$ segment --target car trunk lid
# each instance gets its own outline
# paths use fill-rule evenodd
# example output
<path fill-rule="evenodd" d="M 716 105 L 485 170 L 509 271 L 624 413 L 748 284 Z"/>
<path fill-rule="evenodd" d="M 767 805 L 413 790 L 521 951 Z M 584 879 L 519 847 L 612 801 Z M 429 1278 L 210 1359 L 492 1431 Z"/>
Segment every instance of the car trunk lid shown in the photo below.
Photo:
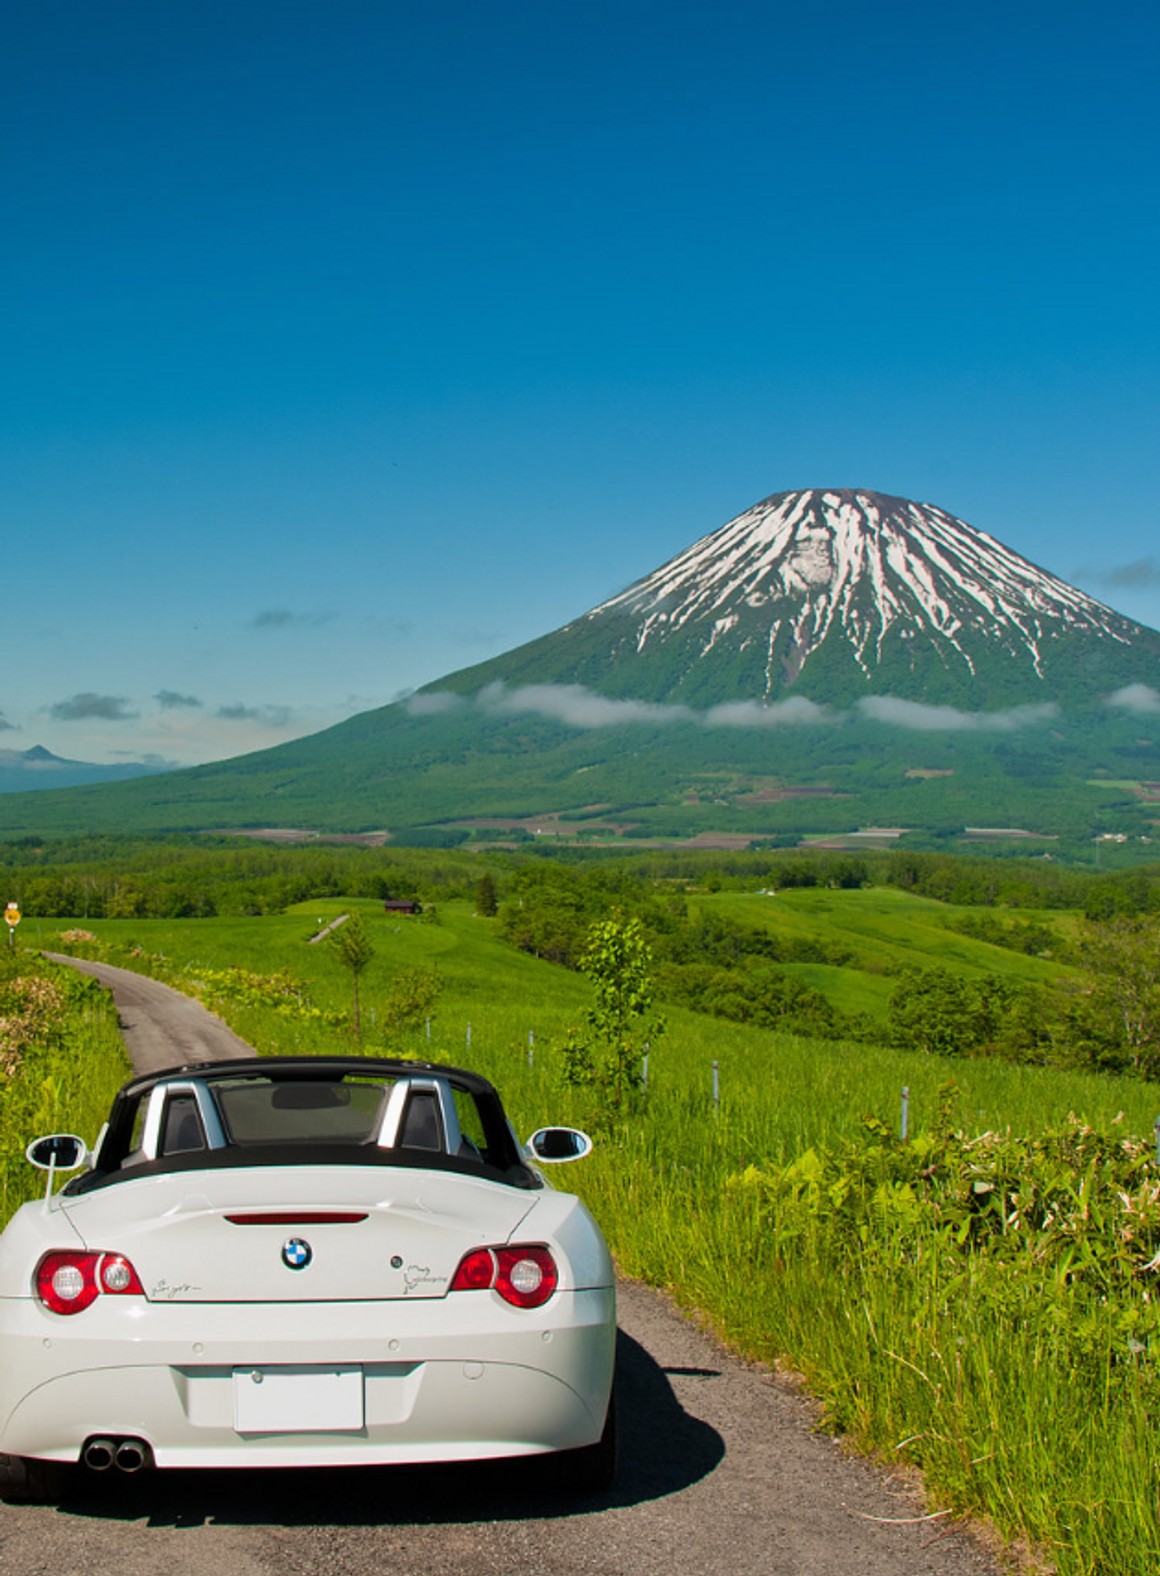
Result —
<path fill-rule="evenodd" d="M 184 1173 L 136 1179 L 78 1197 L 67 1212 L 89 1248 L 123 1254 L 132 1262 L 149 1301 L 195 1303 L 434 1298 L 444 1294 L 462 1256 L 473 1247 L 508 1241 L 535 1202 L 535 1195 L 480 1178 L 411 1168 L 299 1167 Z"/>

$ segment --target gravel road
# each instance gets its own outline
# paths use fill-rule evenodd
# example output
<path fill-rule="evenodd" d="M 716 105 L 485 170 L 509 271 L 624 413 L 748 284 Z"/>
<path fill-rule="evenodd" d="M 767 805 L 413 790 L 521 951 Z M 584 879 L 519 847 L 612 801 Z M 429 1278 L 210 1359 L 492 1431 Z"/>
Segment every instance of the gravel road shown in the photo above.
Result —
<path fill-rule="evenodd" d="M 621 1285 L 619 1386 L 623 1461 L 614 1491 L 588 1500 L 560 1499 L 537 1487 L 525 1468 L 513 1464 L 417 1469 L 259 1473 L 176 1472 L 117 1481 L 81 1476 L 60 1508 L 0 1506 L 0 1568 L 9 1576 L 62 1572 L 81 1576 L 131 1568 L 135 1576 L 222 1576 L 359 1576 L 390 1571 L 392 1576 L 543 1576 L 879 1576 L 997 1576 L 999 1568 L 976 1541 L 941 1517 L 929 1518 L 909 1488 L 812 1430 L 814 1408 L 786 1384 L 726 1353 L 652 1290 L 627 1282 Z M 154 982 L 111 969 L 133 1059 L 144 1042 L 167 1063 L 248 1052 L 222 1049 L 224 1024 L 197 1022 L 197 1007 L 178 997 L 177 1039 L 158 1046 L 175 994 Z"/>

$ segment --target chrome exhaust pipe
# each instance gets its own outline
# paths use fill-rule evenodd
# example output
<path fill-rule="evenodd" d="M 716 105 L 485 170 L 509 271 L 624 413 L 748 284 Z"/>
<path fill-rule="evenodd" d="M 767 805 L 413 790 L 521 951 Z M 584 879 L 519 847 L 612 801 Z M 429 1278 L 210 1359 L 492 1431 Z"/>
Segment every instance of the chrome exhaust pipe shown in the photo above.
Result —
<path fill-rule="evenodd" d="M 82 1452 L 82 1461 L 93 1471 L 105 1471 L 113 1466 L 117 1451 L 114 1442 L 109 1438 L 97 1437 L 86 1442 Z"/>
<path fill-rule="evenodd" d="M 114 1458 L 116 1467 L 123 1473 L 131 1474 L 139 1471 L 147 1465 L 149 1460 L 148 1448 L 142 1441 L 130 1438 L 122 1441 L 117 1445 Z"/>

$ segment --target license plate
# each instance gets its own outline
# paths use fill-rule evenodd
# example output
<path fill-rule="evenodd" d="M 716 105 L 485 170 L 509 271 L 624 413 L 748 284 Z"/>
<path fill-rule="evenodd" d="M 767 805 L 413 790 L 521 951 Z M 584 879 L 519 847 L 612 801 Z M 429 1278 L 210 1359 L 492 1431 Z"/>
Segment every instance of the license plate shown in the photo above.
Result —
<path fill-rule="evenodd" d="M 361 1367 L 286 1366 L 234 1368 L 233 1372 L 234 1426 L 238 1433 L 323 1432 L 360 1430 L 364 1424 L 363 1376 Z"/>

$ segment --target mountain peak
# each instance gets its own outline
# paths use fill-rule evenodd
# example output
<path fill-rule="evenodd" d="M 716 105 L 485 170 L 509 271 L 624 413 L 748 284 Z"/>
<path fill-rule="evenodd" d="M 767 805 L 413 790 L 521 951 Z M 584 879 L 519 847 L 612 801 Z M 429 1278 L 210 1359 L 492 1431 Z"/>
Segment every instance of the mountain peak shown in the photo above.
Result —
<path fill-rule="evenodd" d="M 979 711 L 1019 704 L 1098 699 L 1131 683 L 1155 684 L 1160 660 L 1160 634 L 1135 623 L 938 506 L 862 488 L 833 487 L 774 493 L 707 535 L 652 572 L 562 628 L 490 661 L 442 679 L 438 687 L 472 694 L 490 683 L 579 685 L 607 696 L 708 707 L 738 701 L 773 703 L 789 694 L 842 708 L 873 694 Z"/>
<path fill-rule="evenodd" d="M 748 675 L 749 698 L 772 699 L 791 688 L 818 699 L 844 698 L 868 688 L 945 699 L 964 682 L 982 681 L 998 652 L 1010 671 L 1017 667 L 1033 689 L 1048 678 L 1049 659 L 1078 637 L 1128 647 L 1138 626 L 939 507 L 865 489 L 830 488 L 783 492 L 769 496 L 585 616 L 589 625 L 616 627 L 615 651 L 642 657 L 664 645 L 680 645 L 685 669 L 679 691 L 700 690 L 694 673 L 703 662 L 724 660 Z"/>

